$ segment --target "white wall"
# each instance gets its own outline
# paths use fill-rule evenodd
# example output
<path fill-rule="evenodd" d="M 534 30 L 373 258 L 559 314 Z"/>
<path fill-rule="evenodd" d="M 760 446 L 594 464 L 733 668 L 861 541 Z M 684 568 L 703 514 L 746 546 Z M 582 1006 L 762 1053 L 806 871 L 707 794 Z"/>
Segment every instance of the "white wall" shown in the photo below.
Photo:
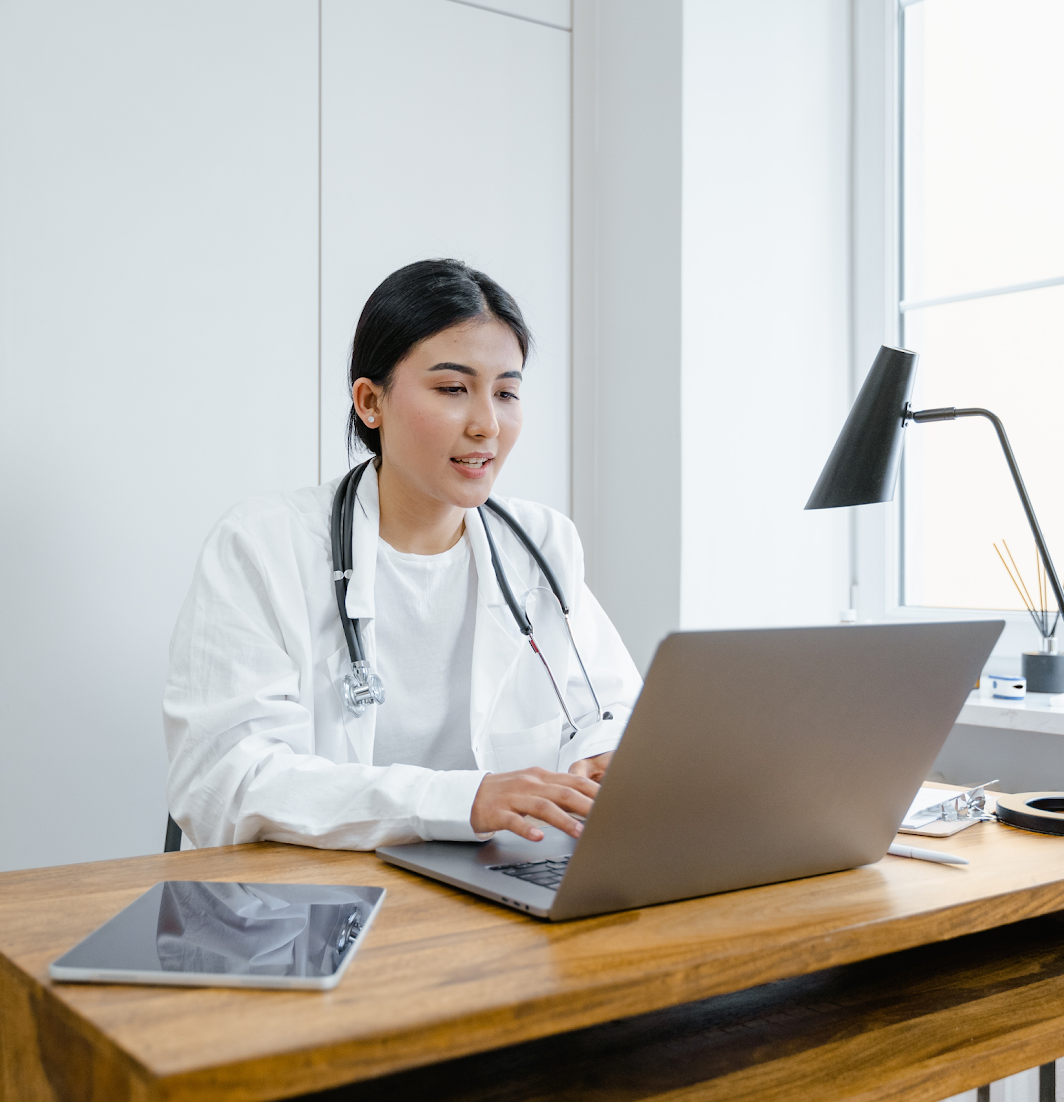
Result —
<path fill-rule="evenodd" d="M 847 6 L 843 0 L 764 0 L 737 6 L 712 0 L 575 0 L 569 35 L 567 0 L 322 0 L 321 50 L 316 0 L 189 0 L 177 6 L 132 0 L 6 0 L 0 9 L 0 405 L 3 650 L 1 669 L 0 869 L 158 850 L 165 817 L 160 701 L 169 635 L 202 539 L 223 509 L 252 493 L 310 483 L 343 470 L 344 358 L 363 298 L 393 267 L 425 255 L 456 254 L 487 270 L 519 297 L 539 342 L 524 391 L 526 431 L 500 489 L 572 509 L 587 547 L 590 581 L 643 667 L 664 633 L 681 625 L 831 621 L 846 601 L 845 517 L 800 511 L 846 408 Z M 569 299 L 573 303 L 570 446 Z"/>
<path fill-rule="evenodd" d="M 0 663 L 0 869 L 160 850 L 166 814 L 160 708 L 168 641 L 201 542 L 216 517 L 234 501 L 256 492 L 313 482 L 316 474 L 316 4 L 311 0 L 187 0 L 180 4 L 145 4 L 140 0 L 6 0 L 0 9 L 0 468 L 2 656 Z"/>
<path fill-rule="evenodd" d="M 363 298 L 395 265 L 448 252 L 481 265 L 519 297 L 539 341 L 524 393 L 527 430 L 501 488 L 568 508 L 569 42 L 567 0 L 507 0 L 508 15 L 446 0 L 323 0 L 322 146 L 319 151 L 319 6 L 316 0 L 185 0 L 180 4 L 122 0 L 4 0 L 0 10 L 0 505 L 5 530 L 0 552 L 0 869 L 122 856 L 161 849 L 166 814 L 161 705 L 168 641 L 203 538 L 224 509 L 251 494 L 306 485 L 340 471 L 343 412 L 333 390 Z"/>
<path fill-rule="evenodd" d="M 843 512 L 806 513 L 802 510 L 849 406 L 850 34 L 848 0 L 688 0 L 647 5 L 633 0 L 575 0 L 573 15 L 574 84 L 573 241 L 573 513 L 587 550 L 589 581 L 643 669 L 663 634 L 674 629 L 832 622 L 849 602 L 849 517 Z"/>
<path fill-rule="evenodd" d="M 377 284 L 393 270 L 416 259 L 455 256 L 488 273 L 516 297 L 536 338 L 521 396 L 526 427 L 498 482 L 498 492 L 541 501 L 569 512 L 569 285 L 570 33 L 562 28 L 441 0 L 323 0 L 322 231 L 322 479 L 330 480 L 349 468 L 342 438 L 350 403 L 346 372 L 351 340 L 362 305 Z M 561 20 L 568 13 L 558 2 L 524 2 L 522 12 Z"/>
<path fill-rule="evenodd" d="M 575 0 L 573 11 L 573 357 L 573 515 L 585 546 L 589 584 L 618 628 L 638 666 L 646 669 L 659 640 L 680 622 L 680 376 L 682 93 L 682 0 Z"/>
<path fill-rule="evenodd" d="M 738 4 L 721 0 L 685 0 L 684 15 L 682 467 L 683 472 L 681 623 L 686 628 L 831 623 L 849 603 L 849 547 L 846 511 L 802 511 L 849 407 L 849 5 L 846 0 L 762 0 Z"/>

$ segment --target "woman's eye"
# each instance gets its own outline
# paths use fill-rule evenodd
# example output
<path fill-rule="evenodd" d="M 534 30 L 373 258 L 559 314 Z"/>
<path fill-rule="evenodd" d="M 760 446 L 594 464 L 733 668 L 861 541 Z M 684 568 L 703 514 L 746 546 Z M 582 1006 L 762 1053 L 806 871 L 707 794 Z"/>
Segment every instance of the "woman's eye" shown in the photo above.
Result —
<path fill-rule="evenodd" d="M 465 392 L 465 387 L 460 385 L 454 386 L 445 386 L 437 388 L 439 392 L 449 394 L 457 394 Z"/>
<path fill-rule="evenodd" d="M 518 401 L 519 397 L 516 393 L 508 391 L 500 391 L 497 396 L 501 399 L 509 401 L 511 400 Z"/>

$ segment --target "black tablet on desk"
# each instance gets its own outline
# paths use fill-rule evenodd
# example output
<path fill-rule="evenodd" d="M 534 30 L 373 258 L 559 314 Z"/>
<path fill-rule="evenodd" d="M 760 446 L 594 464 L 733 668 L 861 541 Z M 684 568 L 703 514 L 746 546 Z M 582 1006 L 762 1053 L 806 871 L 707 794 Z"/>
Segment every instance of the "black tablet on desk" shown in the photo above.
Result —
<path fill-rule="evenodd" d="M 385 888 L 337 885 L 270 884 L 194 881 L 165 881 L 157 884 L 49 966 L 50 975 L 56 981 L 325 990 L 337 985 L 383 902 Z"/>

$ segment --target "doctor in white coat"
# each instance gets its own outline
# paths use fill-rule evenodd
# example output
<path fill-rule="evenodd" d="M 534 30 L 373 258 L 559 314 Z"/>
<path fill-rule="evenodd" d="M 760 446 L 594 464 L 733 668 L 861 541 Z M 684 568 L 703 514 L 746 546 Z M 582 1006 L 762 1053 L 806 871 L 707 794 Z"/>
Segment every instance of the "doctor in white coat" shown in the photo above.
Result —
<path fill-rule="evenodd" d="M 253 499 L 233 508 L 208 535 L 173 636 L 164 704 L 170 812 L 196 847 L 271 840 L 319 847 L 359 849 L 420 840 L 475 840 L 505 828 L 532 840 L 543 838 L 530 816 L 578 836 L 641 687 L 640 678 L 614 627 L 584 583 L 581 544 L 570 520 L 545 506 L 518 500 L 503 501 L 538 546 L 571 602 L 571 630 L 606 717 L 599 721 L 555 599 L 531 554 L 495 515 L 478 513 L 521 430 L 520 389 L 530 336 L 515 301 L 492 280 L 456 261 L 423 261 L 395 272 L 369 297 L 355 333 L 350 370 L 353 404 L 348 434 L 374 454 L 359 482 L 351 530 L 351 572 L 344 609 L 360 625 L 366 660 L 383 681 L 386 698 L 357 717 L 344 705 L 340 686 L 351 665 L 333 586 L 330 522 L 336 483 Z M 550 680 L 507 605 L 492 565 L 485 525 L 489 523 L 507 580 L 530 620 L 578 730 L 568 725 Z"/>

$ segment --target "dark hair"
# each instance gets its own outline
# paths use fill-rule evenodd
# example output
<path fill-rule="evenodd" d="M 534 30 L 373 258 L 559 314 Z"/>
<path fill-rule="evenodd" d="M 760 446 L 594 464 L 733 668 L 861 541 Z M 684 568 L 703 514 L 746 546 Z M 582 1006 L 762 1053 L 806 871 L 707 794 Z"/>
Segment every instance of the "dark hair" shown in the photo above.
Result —
<path fill-rule="evenodd" d="M 455 259 L 435 259 L 415 262 L 392 273 L 373 291 L 362 311 L 354 335 L 349 366 L 349 388 L 363 376 L 387 389 L 395 367 L 418 342 L 464 321 L 477 317 L 494 318 L 508 326 L 516 338 L 525 362 L 532 338 L 515 299 L 491 278 Z M 347 427 L 347 444 L 349 456 L 357 440 L 379 457 L 382 453 L 379 430 L 363 424 L 352 404 Z"/>

